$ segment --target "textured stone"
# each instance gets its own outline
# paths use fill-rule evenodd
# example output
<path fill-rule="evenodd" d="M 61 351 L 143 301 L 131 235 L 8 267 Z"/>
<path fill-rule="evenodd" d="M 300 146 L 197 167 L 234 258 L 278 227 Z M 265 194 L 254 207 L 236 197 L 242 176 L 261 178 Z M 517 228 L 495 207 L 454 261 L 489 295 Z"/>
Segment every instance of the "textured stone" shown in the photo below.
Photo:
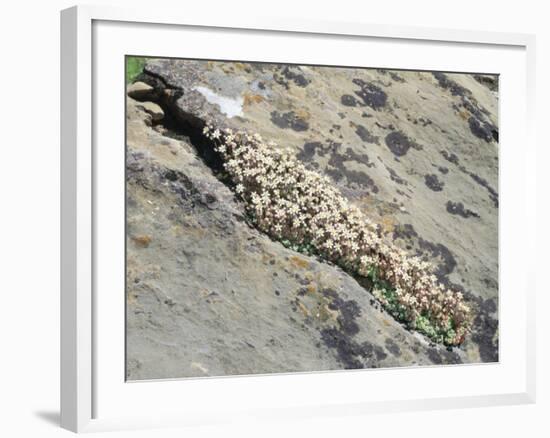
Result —
<path fill-rule="evenodd" d="M 142 101 L 146 101 L 152 99 L 154 95 L 154 88 L 148 84 L 139 81 L 128 85 L 127 90 L 127 95 L 132 98 L 136 100 Z"/>
<path fill-rule="evenodd" d="M 138 105 L 138 106 L 151 116 L 152 120 L 156 122 L 162 120 L 164 117 L 164 112 L 162 108 L 157 104 L 152 102 L 143 102 Z"/>
<path fill-rule="evenodd" d="M 150 128 L 145 124 L 147 116 L 132 99 L 128 99 L 128 197 L 129 243 L 128 370 L 130 379 L 336 369 L 346 367 L 398 366 L 498 360 L 498 178 L 497 79 L 480 79 L 471 75 L 294 66 L 171 60 L 150 60 L 141 79 L 154 88 L 157 102 L 170 117 L 170 126 Z M 441 282 L 465 293 L 476 314 L 474 330 L 461 347 L 449 352 L 406 330 L 381 309 L 368 290 L 339 269 L 285 249 L 246 224 L 243 211 L 228 188 L 214 176 L 217 164 L 202 142 L 200 132 L 206 120 L 221 126 L 247 129 L 292 150 L 308 166 L 331 177 L 340 191 L 382 227 L 385 238 L 431 261 Z M 151 236 L 148 247 L 136 245 L 132 236 Z M 479 136 L 478 125 L 488 134 Z"/>

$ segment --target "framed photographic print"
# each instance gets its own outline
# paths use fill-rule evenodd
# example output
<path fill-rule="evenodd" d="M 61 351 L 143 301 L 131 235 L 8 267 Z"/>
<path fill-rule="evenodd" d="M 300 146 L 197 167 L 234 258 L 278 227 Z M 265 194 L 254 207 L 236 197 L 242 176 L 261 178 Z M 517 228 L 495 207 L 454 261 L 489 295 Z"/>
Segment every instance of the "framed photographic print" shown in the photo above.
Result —
<path fill-rule="evenodd" d="M 534 276 L 528 254 L 534 254 L 534 142 L 532 136 L 534 38 L 522 35 L 270 19 L 229 20 L 158 11 L 144 13 L 107 8 L 77 7 L 62 11 L 62 426 L 75 431 L 198 424 L 250 417 L 328 415 L 533 402 L 534 398 Z"/>

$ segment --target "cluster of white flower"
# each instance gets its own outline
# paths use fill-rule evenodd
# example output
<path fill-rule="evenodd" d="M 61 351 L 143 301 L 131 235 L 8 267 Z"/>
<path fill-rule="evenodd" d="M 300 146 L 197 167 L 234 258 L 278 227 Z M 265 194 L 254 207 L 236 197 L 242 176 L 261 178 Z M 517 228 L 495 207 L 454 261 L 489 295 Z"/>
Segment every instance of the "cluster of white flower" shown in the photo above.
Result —
<path fill-rule="evenodd" d="M 417 329 L 429 322 L 431 329 L 438 333 L 445 333 L 444 342 L 451 345 L 460 344 L 471 328 L 471 311 L 460 292 L 450 291 L 440 284 L 432 273 L 432 266 L 418 258 L 409 255 L 392 243 L 385 242 L 378 230 L 378 226 L 370 221 L 356 206 L 350 204 L 331 183 L 328 178 L 308 169 L 290 153 L 280 150 L 273 142 L 264 142 L 260 135 L 243 131 L 235 132 L 230 129 L 219 130 L 207 125 L 203 133 L 216 144 L 215 150 L 222 156 L 225 170 L 232 180 L 236 193 L 244 200 L 257 227 L 274 238 L 314 248 L 317 254 L 354 273 L 374 280 L 374 293 L 383 304 L 397 309 L 401 318 Z"/>

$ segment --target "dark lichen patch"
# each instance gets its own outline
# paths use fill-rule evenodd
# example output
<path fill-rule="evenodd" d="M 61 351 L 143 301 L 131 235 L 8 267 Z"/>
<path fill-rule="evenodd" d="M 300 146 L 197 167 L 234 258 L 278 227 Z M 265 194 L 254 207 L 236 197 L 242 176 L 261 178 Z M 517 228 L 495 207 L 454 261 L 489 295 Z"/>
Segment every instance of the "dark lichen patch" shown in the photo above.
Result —
<path fill-rule="evenodd" d="M 354 92 L 363 101 L 363 105 L 371 107 L 372 109 L 379 110 L 383 108 L 386 104 L 387 100 L 387 96 L 385 92 L 380 88 L 374 84 L 363 81 L 362 79 L 356 78 L 352 82 L 360 87 L 360 90 Z"/>
<path fill-rule="evenodd" d="M 430 348 L 427 353 L 429 358 L 434 364 L 439 365 L 443 363 L 443 361 L 439 352 L 436 348 Z"/>
<path fill-rule="evenodd" d="M 444 73 L 436 72 L 432 74 L 437 80 L 441 87 L 450 91 L 452 95 L 460 97 L 461 105 L 454 104 L 453 107 L 463 118 L 467 118 L 470 129 L 473 135 L 487 142 L 498 141 L 499 136 L 498 129 L 488 118 L 489 112 L 479 104 L 470 91 L 450 79 Z M 480 81 L 483 76 L 479 75 L 476 79 Z M 463 109 L 458 107 L 463 106 Z M 492 79 L 487 80 L 492 81 Z"/>
<path fill-rule="evenodd" d="M 355 185 L 369 189 L 373 193 L 378 193 L 379 189 L 373 179 L 367 174 L 363 172 L 351 170 L 348 170 L 342 167 L 343 168 L 327 168 L 326 172 L 336 183 L 341 182 L 345 178 L 347 181 L 348 185 Z"/>
<path fill-rule="evenodd" d="M 168 180 L 172 182 L 176 181 L 183 175 L 181 172 L 170 169 L 169 169 L 164 173 L 164 177 Z"/>
<path fill-rule="evenodd" d="M 446 204 L 446 211 L 451 214 L 460 216 L 464 218 L 468 218 L 473 217 L 480 218 L 479 214 L 471 210 L 466 208 L 462 202 L 456 202 L 448 201 Z"/>
<path fill-rule="evenodd" d="M 365 367 L 361 359 L 364 355 L 360 344 L 349 337 L 336 328 L 333 327 L 321 330 L 321 338 L 325 345 L 331 349 L 335 349 L 339 360 L 343 365 L 345 369 L 360 369 Z"/>
<path fill-rule="evenodd" d="M 499 204 L 499 197 L 497 192 L 490 185 L 485 179 L 472 172 L 465 171 L 473 180 L 481 186 L 485 188 L 489 193 L 489 196 L 494 205 L 494 206 L 498 208 Z"/>
<path fill-rule="evenodd" d="M 374 358 L 378 361 L 384 360 L 387 356 L 387 355 L 382 347 L 378 345 L 373 344 L 366 342 L 365 342 L 361 344 L 363 352 L 367 358 Z"/>
<path fill-rule="evenodd" d="M 337 313 L 337 326 L 326 328 L 320 330 L 321 339 L 325 345 L 331 349 L 336 350 L 337 357 L 346 369 L 356 369 L 368 367 L 376 367 L 378 362 L 387 357 L 382 348 L 367 342 L 361 344 L 355 340 L 355 336 L 360 330 L 359 326 L 356 320 L 361 314 L 361 310 L 355 301 L 342 299 L 337 292 L 332 289 L 323 289 L 322 294 L 329 302 L 328 308 Z"/>
<path fill-rule="evenodd" d="M 446 174 L 450 171 L 449 170 L 447 167 L 443 166 L 439 166 L 438 168 L 439 172 L 441 172 L 442 174 Z"/>
<path fill-rule="evenodd" d="M 498 289 L 498 281 L 492 278 L 484 278 L 482 281 L 487 288 L 494 289 Z M 495 312 L 496 310 L 496 302 L 495 304 Z"/>
<path fill-rule="evenodd" d="M 390 179 L 398 184 L 403 185 L 408 185 L 408 182 L 404 179 L 399 176 L 395 170 L 390 167 L 386 165 L 385 166 L 390 175 Z"/>
<path fill-rule="evenodd" d="M 449 152 L 445 150 L 441 150 L 440 152 L 443 157 L 448 161 L 456 165 L 460 164 L 459 163 L 459 159 L 457 155 L 453 153 L 449 153 Z"/>
<path fill-rule="evenodd" d="M 361 315 L 361 310 L 356 301 L 352 300 L 343 300 L 333 289 L 325 289 L 322 291 L 322 295 L 330 299 L 329 308 L 334 311 L 338 312 L 337 323 L 338 321 L 340 329 L 346 336 L 353 336 L 359 332 L 359 326 L 355 320 Z"/>
<path fill-rule="evenodd" d="M 418 238 L 418 234 L 414 228 L 412 224 L 403 224 L 396 227 L 395 228 L 393 234 L 393 240 L 400 239 L 410 241 L 414 238 Z"/>
<path fill-rule="evenodd" d="M 497 92 L 499 88 L 499 79 L 498 75 L 488 75 L 477 74 L 473 75 L 474 79 L 491 90 L 492 91 Z"/>
<path fill-rule="evenodd" d="M 300 87 L 306 87 L 311 81 L 305 77 L 300 67 L 294 66 L 286 66 L 282 71 L 283 76 L 288 80 L 294 82 L 294 84 Z"/>
<path fill-rule="evenodd" d="M 282 129 L 291 129 L 298 132 L 308 130 L 309 126 L 308 122 L 299 117 L 294 111 L 283 113 L 276 111 L 270 113 L 272 123 Z"/>
<path fill-rule="evenodd" d="M 201 197 L 200 193 L 188 177 L 188 176 L 177 170 L 162 168 L 155 165 L 147 161 L 143 161 L 140 171 L 147 167 L 150 173 L 158 178 L 158 183 L 168 183 L 169 188 L 178 196 L 179 200 L 187 206 L 193 207 L 197 202 L 201 202 Z M 129 155 L 127 162 L 127 178 L 129 182 L 134 180 L 144 187 L 153 190 L 157 189 L 151 186 L 152 182 L 141 178 L 145 173 L 136 174 L 134 164 L 135 155 Z"/>
<path fill-rule="evenodd" d="M 447 349 L 441 353 L 444 358 L 445 363 L 450 364 L 459 364 L 463 363 L 463 362 L 459 354 L 455 351 L 451 349 Z"/>
<path fill-rule="evenodd" d="M 341 125 L 335 124 L 334 123 L 330 129 L 329 128 L 329 133 L 334 135 L 335 133 L 336 135 L 336 131 L 341 131 Z M 340 137 L 341 138 L 342 138 L 341 134 Z"/>
<path fill-rule="evenodd" d="M 472 134 L 479 138 L 480 138 L 487 142 L 495 141 L 498 142 L 499 136 L 498 129 L 492 124 L 486 121 L 477 118 L 472 116 L 468 119 L 468 123 Z"/>
<path fill-rule="evenodd" d="M 348 107 L 356 107 L 359 105 L 361 105 L 359 101 L 353 96 L 346 94 L 341 96 L 341 104 Z"/>
<path fill-rule="evenodd" d="M 291 66 L 288 65 L 279 67 L 279 71 L 274 73 L 273 78 L 275 82 L 289 90 L 290 88 L 289 84 L 292 83 L 299 87 L 306 87 L 311 81 L 305 77 L 300 67 L 298 66 Z"/>
<path fill-rule="evenodd" d="M 390 71 L 389 74 L 393 81 L 400 83 L 404 83 L 406 82 L 405 79 L 398 74 Z"/>
<path fill-rule="evenodd" d="M 336 328 L 333 327 L 321 330 L 321 339 L 326 346 L 332 349 L 336 350 L 338 360 L 342 363 L 345 369 L 359 369 L 368 367 L 372 368 L 376 368 L 379 362 L 388 357 L 381 346 L 367 342 L 359 343 Z"/>
<path fill-rule="evenodd" d="M 417 246 L 416 255 L 429 260 L 435 264 L 436 268 L 434 272 L 440 283 L 448 287 L 459 290 L 464 288 L 449 281 L 449 275 L 453 272 L 457 265 L 456 259 L 448 248 L 444 245 L 440 243 L 435 243 L 427 240 L 418 235 L 412 224 L 404 224 L 395 227 L 392 236 L 393 240 L 401 239 L 412 247 L 415 245 Z M 439 263 L 433 261 L 439 259 Z"/>
<path fill-rule="evenodd" d="M 401 196 L 405 197 L 409 199 L 411 199 L 411 196 L 408 194 L 398 189 L 396 189 L 396 193 L 400 195 Z"/>
<path fill-rule="evenodd" d="M 428 357 L 432 362 L 437 365 L 448 364 L 459 364 L 463 362 L 460 357 L 455 351 L 449 350 L 440 350 L 435 347 L 432 347 L 427 351 Z"/>
<path fill-rule="evenodd" d="M 362 125 L 356 125 L 355 133 L 360 137 L 362 141 L 369 143 L 379 144 L 379 137 L 373 135 Z"/>
<path fill-rule="evenodd" d="M 480 307 L 485 313 L 490 314 L 495 313 L 497 310 L 497 306 L 496 299 L 494 298 L 489 298 L 491 299 L 484 300 Z M 498 287 L 498 282 L 496 285 L 497 289 Z M 494 280 L 493 281 L 496 283 Z"/>
<path fill-rule="evenodd" d="M 479 104 L 470 91 L 450 79 L 444 73 L 436 72 L 432 74 L 437 80 L 441 87 L 450 91 L 452 95 L 461 97 L 461 106 L 467 111 L 461 111 L 459 107 L 454 103 L 453 106 L 461 116 L 466 117 L 470 113 L 468 120 L 469 127 L 473 135 L 487 142 L 495 141 L 498 142 L 498 128 L 487 119 L 489 112 Z"/>
<path fill-rule="evenodd" d="M 365 153 L 357 153 L 353 150 L 351 148 L 347 148 L 346 150 L 345 157 L 350 161 L 354 161 L 363 164 L 368 167 L 371 168 L 376 167 L 375 163 L 371 161 L 370 160 L 369 156 Z"/>
<path fill-rule="evenodd" d="M 390 150 L 395 156 L 400 157 L 406 155 L 408 151 L 411 147 L 417 150 L 421 150 L 423 147 L 412 140 L 400 131 L 394 131 L 385 136 L 385 142 L 387 146 Z"/>
<path fill-rule="evenodd" d="M 417 123 L 419 123 L 424 127 L 431 125 L 433 123 L 431 119 L 427 118 L 426 118 L 421 117 L 417 119 Z"/>
<path fill-rule="evenodd" d="M 471 339 L 477 346 L 482 362 L 496 362 L 499 360 L 498 343 L 498 321 L 490 314 L 497 310 L 495 298 L 486 300 L 478 296 L 474 296 L 471 292 L 464 290 L 463 292 L 467 300 L 471 302 L 476 310 L 472 330 Z"/>
<path fill-rule="evenodd" d="M 386 338 L 385 341 L 385 346 L 388 351 L 393 355 L 397 357 L 401 355 L 401 351 L 399 346 L 398 345 L 394 340 L 390 338 Z"/>
<path fill-rule="evenodd" d="M 469 95 L 470 91 L 458 84 L 454 81 L 448 78 L 444 73 L 440 72 L 432 72 L 433 76 L 438 82 L 441 87 L 450 91 L 452 95 L 457 96 L 462 96 Z"/>
<path fill-rule="evenodd" d="M 325 144 L 318 142 L 310 142 L 305 144 L 304 147 L 297 156 L 301 160 L 313 164 L 315 156 L 325 156 L 327 153 L 330 157 L 325 172 L 336 182 L 341 182 L 346 181 L 348 185 L 356 185 L 367 189 L 373 193 L 378 193 L 379 189 L 372 178 L 364 172 L 355 170 L 350 170 L 346 168 L 345 162 L 354 162 L 362 164 L 369 168 L 376 167 L 367 154 L 356 153 L 353 149 L 347 148 L 343 154 L 341 151 L 342 144 L 334 141 L 330 141 Z"/>
<path fill-rule="evenodd" d="M 323 147 L 322 143 L 318 142 L 306 142 L 303 147 L 301 151 L 297 154 L 297 158 L 305 162 L 311 162 L 317 153 L 320 157 L 325 155 L 325 150 Z"/>
<path fill-rule="evenodd" d="M 441 283 L 447 286 L 451 286 L 451 283 L 448 277 L 454 270 L 457 265 L 456 260 L 450 250 L 444 245 L 440 243 L 434 243 L 426 240 L 420 237 L 419 240 L 419 245 L 422 251 L 430 253 L 432 258 L 438 258 L 442 261 L 438 265 L 434 273 Z"/>
<path fill-rule="evenodd" d="M 426 186 L 433 191 L 442 191 L 444 186 L 444 182 L 440 180 L 439 179 L 437 175 L 433 174 L 428 174 L 424 176 Z"/>
<path fill-rule="evenodd" d="M 328 154 L 330 158 L 327 164 L 334 167 L 340 171 L 339 175 L 341 175 L 338 179 L 350 172 L 344 167 L 344 162 L 349 161 L 360 163 L 370 168 L 375 167 L 375 163 L 370 160 L 369 156 L 365 153 L 357 153 L 352 148 L 348 147 L 345 152 L 341 153 L 342 143 L 329 140 L 329 141 L 325 143 L 317 142 L 306 142 L 301 151 L 297 154 L 297 158 L 304 162 L 308 163 L 314 161 L 315 157 L 324 157 Z"/>
<path fill-rule="evenodd" d="M 496 336 L 498 331 L 498 321 L 490 316 L 485 311 L 481 311 L 475 316 L 473 327 L 472 340 L 478 345 L 480 357 L 483 362 L 496 362 L 499 360 L 498 355 L 498 337 Z"/>
<path fill-rule="evenodd" d="M 472 115 L 468 120 L 469 128 L 473 135 L 487 142 L 495 141 L 498 142 L 499 135 L 498 130 L 494 125 L 486 121 L 477 118 Z"/>

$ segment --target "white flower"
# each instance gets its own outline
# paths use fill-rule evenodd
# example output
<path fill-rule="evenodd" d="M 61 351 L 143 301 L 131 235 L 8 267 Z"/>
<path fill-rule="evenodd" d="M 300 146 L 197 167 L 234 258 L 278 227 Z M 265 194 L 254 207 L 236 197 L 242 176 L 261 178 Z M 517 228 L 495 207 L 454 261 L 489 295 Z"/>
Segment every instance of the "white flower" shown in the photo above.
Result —
<path fill-rule="evenodd" d="M 256 226 L 261 230 L 294 243 L 310 243 L 326 259 L 339 264 L 346 269 L 355 265 L 353 273 L 366 276 L 372 275 L 372 268 L 376 269 L 377 277 L 390 284 L 394 289 L 409 321 L 414 324 L 419 313 L 427 310 L 431 315 L 430 324 L 444 332 L 447 328 L 449 320 L 453 320 L 456 337 L 449 342 L 461 342 L 469 329 L 471 310 L 460 293 L 452 291 L 441 285 L 433 274 L 433 268 L 430 264 L 408 254 L 394 244 L 378 236 L 379 225 L 371 222 L 360 209 L 353 205 L 333 187 L 329 178 L 308 170 L 287 150 L 283 151 L 273 142 L 265 143 L 259 134 L 250 134 L 244 131 L 234 132 L 228 129 L 221 132 L 207 124 L 203 131 L 209 139 L 221 139 L 216 149 L 222 155 L 223 165 L 235 185 L 235 193 L 249 193 L 245 199 L 250 209 L 256 213 Z M 385 299 L 384 292 L 375 289 L 375 296 L 385 305 L 391 305 L 391 300 Z"/>

